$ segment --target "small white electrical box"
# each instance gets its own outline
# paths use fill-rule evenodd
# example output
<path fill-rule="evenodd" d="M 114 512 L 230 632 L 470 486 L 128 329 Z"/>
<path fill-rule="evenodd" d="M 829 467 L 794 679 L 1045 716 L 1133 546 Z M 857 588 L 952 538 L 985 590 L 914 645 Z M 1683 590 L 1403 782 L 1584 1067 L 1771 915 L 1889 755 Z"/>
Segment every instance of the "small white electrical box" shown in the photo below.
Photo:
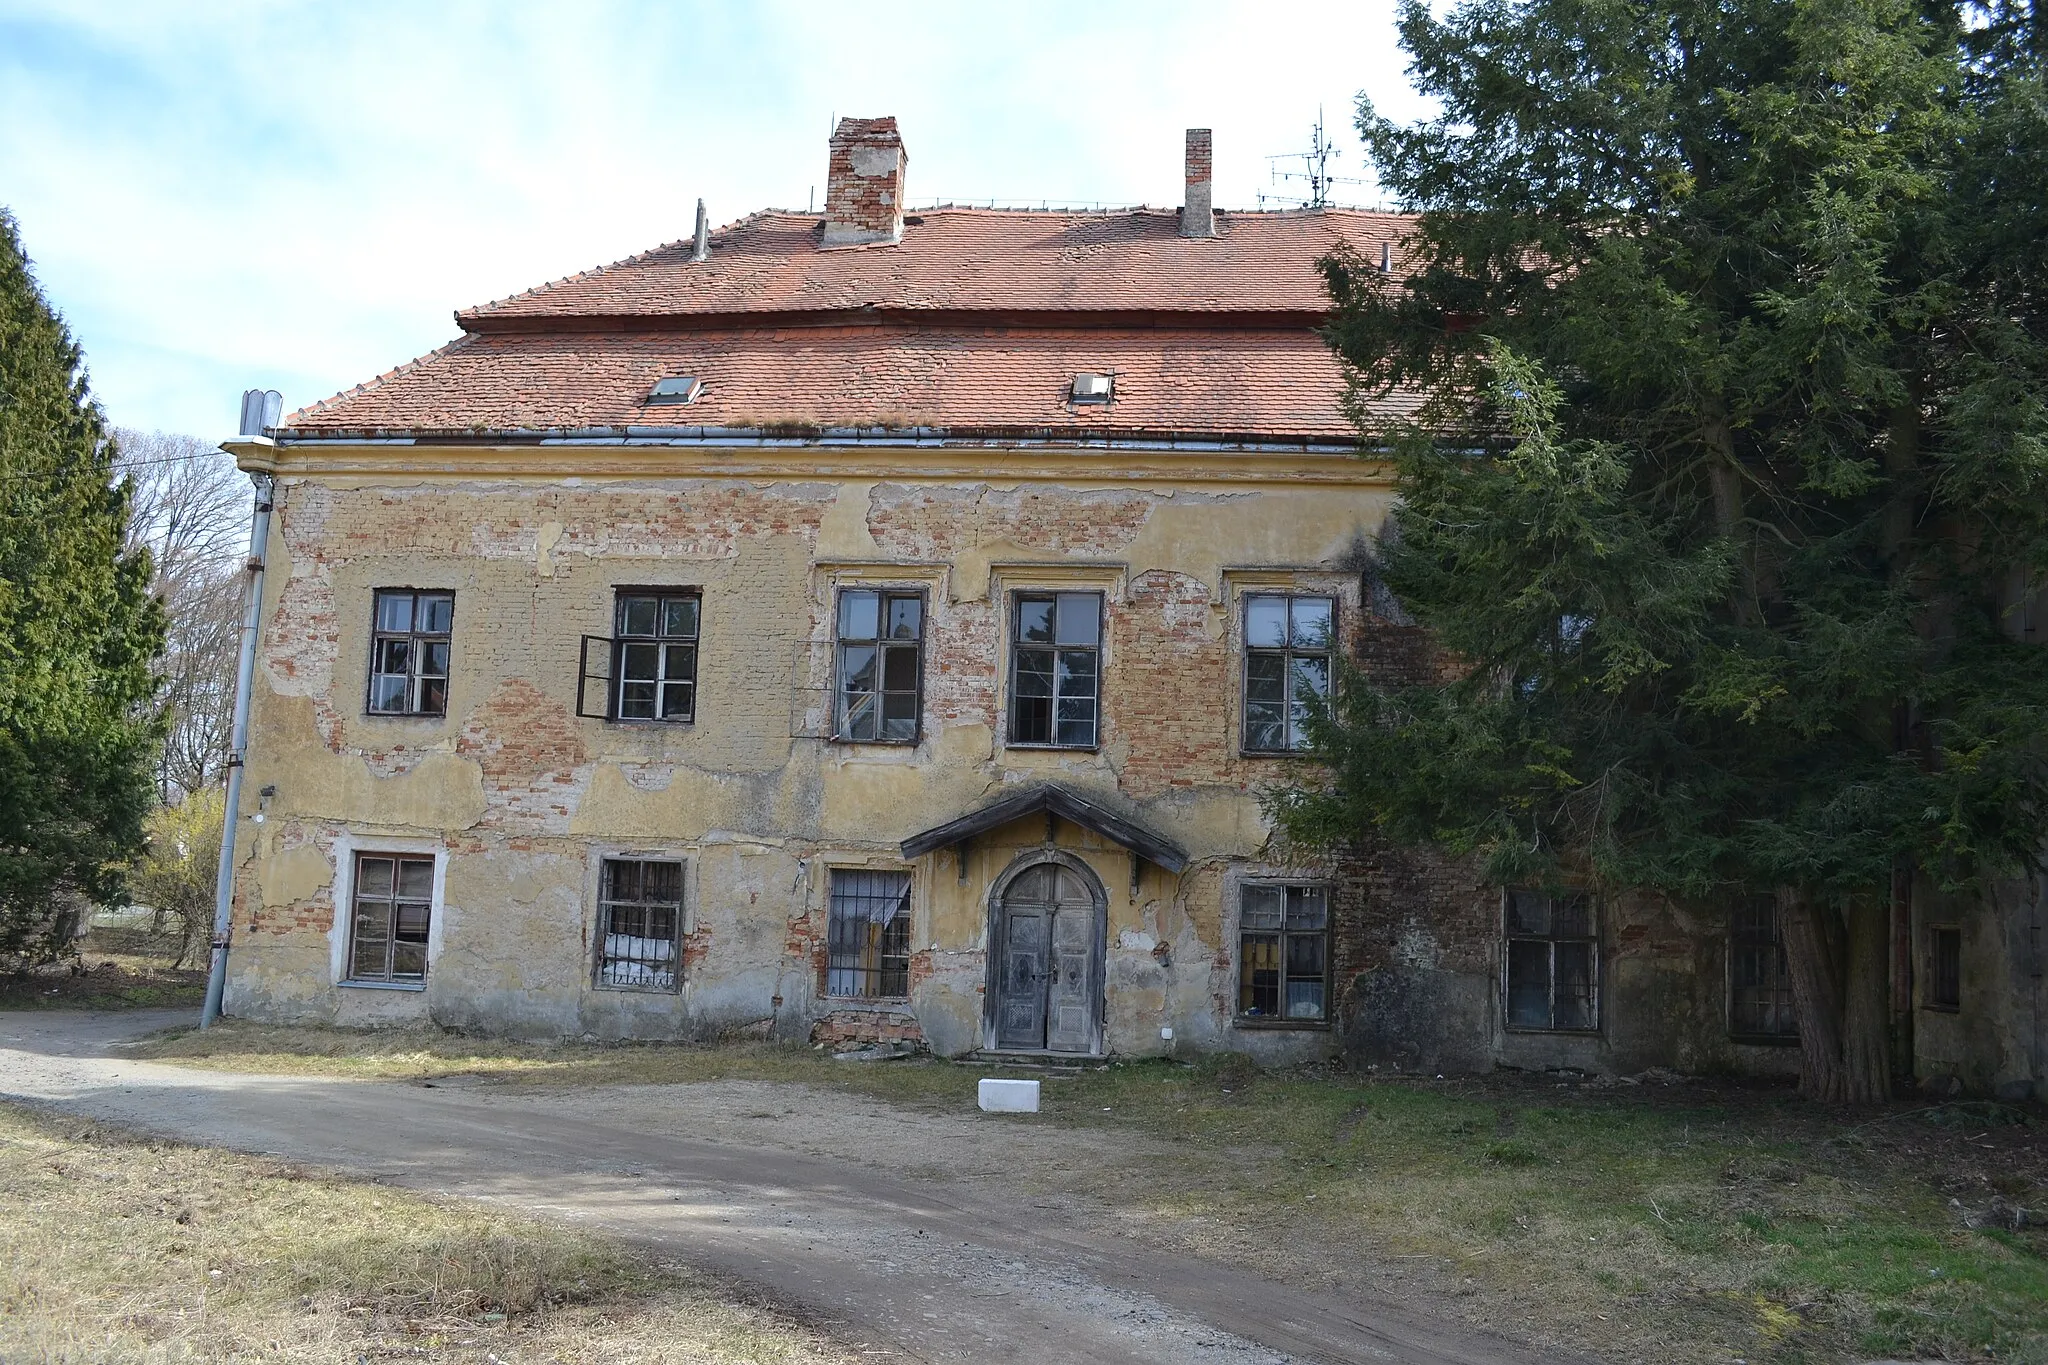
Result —
<path fill-rule="evenodd" d="M 1169 1026 L 1160 1028 L 1160 1036 L 1163 1041 L 1172 1041 L 1174 1037 L 1174 1030 Z"/>
<path fill-rule="evenodd" d="M 1036 1080 L 984 1078 L 978 1082 L 978 1103 L 981 1110 L 989 1112 L 1008 1112 L 1037 1113 L 1040 1107 L 1040 1082 Z"/>

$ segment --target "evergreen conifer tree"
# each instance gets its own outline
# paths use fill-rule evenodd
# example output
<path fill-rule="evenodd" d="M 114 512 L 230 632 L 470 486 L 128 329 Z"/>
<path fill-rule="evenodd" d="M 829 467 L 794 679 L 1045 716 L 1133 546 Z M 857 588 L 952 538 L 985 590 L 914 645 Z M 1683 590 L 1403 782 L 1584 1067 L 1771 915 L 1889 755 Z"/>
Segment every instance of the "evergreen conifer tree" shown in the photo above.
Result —
<path fill-rule="evenodd" d="M 1776 898 L 1800 1022 L 1806 1093 L 1855 1102 L 1885 1095 L 1900 1057 L 1898 908 L 1914 890 L 1976 905 L 1988 880 L 2036 864 L 2048 824 L 2048 601 L 2048 127 L 2040 21 L 2030 4 L 1983 7 L 1885 0 L 1468 0 L 1440 17 L 1408 0 L 1400 28 L 1418 86 L 1442 102 L 1434 120 L 1400 127 L 1361 101 L 1359 126 L 1384 186 L 1422 217 L 1393 277 L 1351 256 L 1324 263 L 1337 307 L 1329 334 L 1366 396 L 1400 390 L 1432 395 L 1420 423 L 1366 433 L 1394 453 L 1402 502 L 1377 572 L 1452 660 L 1441 683 L 1400 688 L 1350 674 L 1316 737 L 1329 779 L 1277 797 L 1288 833 L 1311 844 L 1378 836 L 1479 854 L 1500 881 L 1580 879 L 1724 905 L 1749 894 Z"/>
<path fill-rule="evenodd" d="M 165 635 L 161 607 L 150 594 L 147 551 L 122 553 L 128 495 L 111 477 L 115 453 L 82 373 L 80 350 L 40 295 L 11 216 L 0 210 L 0 969 L 34 965 L 65 952 L 76 914 L 122 895 L 122 869 L 141 850 L 159 725 L 152 664 Z"/>

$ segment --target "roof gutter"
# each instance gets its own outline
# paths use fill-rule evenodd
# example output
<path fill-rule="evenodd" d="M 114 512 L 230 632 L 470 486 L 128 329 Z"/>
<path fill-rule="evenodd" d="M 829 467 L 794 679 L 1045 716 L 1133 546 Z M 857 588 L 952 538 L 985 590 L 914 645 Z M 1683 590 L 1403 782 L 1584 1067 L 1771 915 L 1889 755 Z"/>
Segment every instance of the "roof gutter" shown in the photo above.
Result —
<path fill-rule="evenodd" d="M 981 429 L 928 426 L 805 428 L 629 425 L 569 428 L 449 429 L 357 428 L 274 428 L 269 434 L 277 447 L 334 445 L 445 446 L 649 447 L 783 449 L 851 447 L 1001 449 L 1058 448 L 1203 452 L 1360 453 L 1365 449 L 1356 438 L 1239 433 L 1108 433 L 1092 428 Z"/>

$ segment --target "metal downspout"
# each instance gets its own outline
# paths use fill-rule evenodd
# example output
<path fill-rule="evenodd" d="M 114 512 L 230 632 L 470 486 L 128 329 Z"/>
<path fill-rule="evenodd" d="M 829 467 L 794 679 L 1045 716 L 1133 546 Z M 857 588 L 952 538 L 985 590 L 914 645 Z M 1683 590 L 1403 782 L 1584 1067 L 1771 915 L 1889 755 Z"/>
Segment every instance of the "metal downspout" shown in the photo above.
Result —
<path fill-rule="evenodd" d="M 228 772 L 208 979 L 200 1023 L 203 1030 L 219 1018 L 223 996 L 232 919 L 235 859 L 240 813 L 240 799 L 248 740 L 254 666 L 262 607 L 266 548 L 273 503 L 273 483 L 271 475 L 259 473 L 251 475 L 255 490 L 246 578 L 244 612 L 240 635 L 236 694 L 227 767 Z"/>

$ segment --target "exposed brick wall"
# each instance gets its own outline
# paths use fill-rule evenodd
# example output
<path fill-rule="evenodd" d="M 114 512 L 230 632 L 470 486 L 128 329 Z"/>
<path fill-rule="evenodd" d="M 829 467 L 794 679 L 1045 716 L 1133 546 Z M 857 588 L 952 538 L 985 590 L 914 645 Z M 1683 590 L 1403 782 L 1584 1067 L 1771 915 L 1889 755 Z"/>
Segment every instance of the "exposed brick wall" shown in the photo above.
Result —
<path fill-rule="evenodd" d="M 1129 736 L 1121 784 L 1126 793 L 1139 798 L 1234 778 L 1237 765 L 1230 750 L 1230 711 L 1239 692 L 1229 646 L 1210 637 L 1212 611 L 1208 586 L 1189 576 L 1161 571 L 1138 576 L 1110 619 L 1110 660 L 1119 688 L 1111 733 Z"/>
<path fill-rule="evenodd" d="M 810 1034 L 811 1042 L 833 1049 L 880 1044 L 909 1044 L 921 1048 L 924 1044 L 924 1033 L 913 1014 L 896 1011 L 838 1011 L 824 1015 L 814 1024 Z"/>

